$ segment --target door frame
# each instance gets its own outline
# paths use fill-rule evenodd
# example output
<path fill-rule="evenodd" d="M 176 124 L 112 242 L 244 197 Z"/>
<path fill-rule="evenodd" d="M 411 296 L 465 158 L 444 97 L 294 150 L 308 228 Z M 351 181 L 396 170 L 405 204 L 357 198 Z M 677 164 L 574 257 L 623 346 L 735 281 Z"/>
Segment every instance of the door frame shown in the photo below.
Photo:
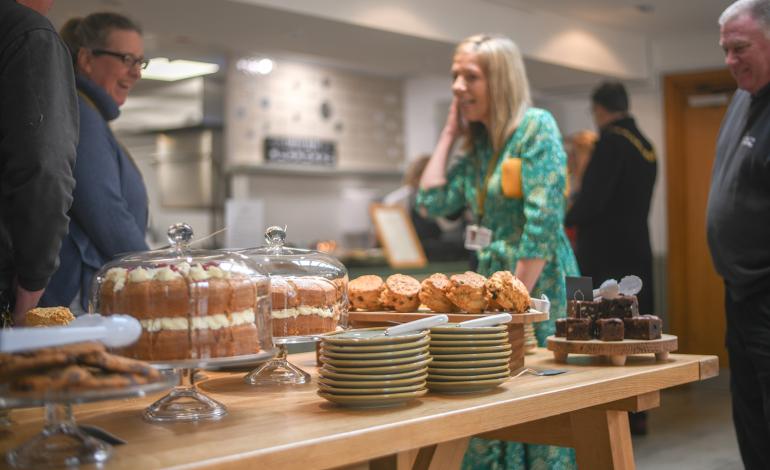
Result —
<path fill-rule="evenodd" d="M 686 312 L 687 262 L 685 251 L 687 239 L 682 215 L 686 209 L 684 183 L 687 169 L 683 158 L 675 158 L 684 153 L 684 110 L 687 105 L 688 96 L 695 93 L 703 94 L 730 91 L 736 89 L 736 83 L 727 68 L 723 69 L 664 75 L 664 94 L 666 165 L 668 259 L 667 266 L 667 307 L 672 332 L 680 336 L 685 333 L 687 322 L 682 312 Z"/>

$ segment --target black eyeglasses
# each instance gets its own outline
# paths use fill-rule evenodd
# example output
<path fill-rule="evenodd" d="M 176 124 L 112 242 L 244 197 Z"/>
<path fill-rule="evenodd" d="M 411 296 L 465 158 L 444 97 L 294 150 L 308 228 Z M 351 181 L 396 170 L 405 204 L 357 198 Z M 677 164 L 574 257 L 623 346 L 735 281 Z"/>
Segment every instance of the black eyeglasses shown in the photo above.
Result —
<path fill-rule="evenodd" d="M 96 56 L 103 55 L 107 55 L 118 58 L 123 62 L 123 64 L 129 68 L 133 68 L 138 65 L 142 70 L 146 69 L 149 63 L 149 59 L 143 57 L 137 58 L 131 54 L 123 53 L 100 49 L 92 49 L 91 52 Z"/>

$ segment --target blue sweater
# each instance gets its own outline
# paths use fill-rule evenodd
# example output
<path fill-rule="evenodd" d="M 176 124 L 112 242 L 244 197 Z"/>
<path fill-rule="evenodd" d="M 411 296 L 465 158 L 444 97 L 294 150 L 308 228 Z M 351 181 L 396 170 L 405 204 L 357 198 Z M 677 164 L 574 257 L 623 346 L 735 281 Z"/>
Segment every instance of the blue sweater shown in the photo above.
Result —
<path fill-rule="evenodd" d="M 63 242 L 60 254 L 60 266 L 48 285 L 40 304 L 44 306 L 69 305 L 79 291 L 83 308 L 87 308 L 94 273 L 115 256 L 124 253 L 148 249 L 145 239 L 148 215 L 148 200 L 145 186 L 138 168 L 125 150 L 117 141 L 107 123 L 119 116 L 119 110 L 117 105 L 104 89 L 83 76 L 76 76 L 76 82 L 79 94 L 80 135 L 74 172 L 76 183 L 70 217 L 69 233 Z"/>

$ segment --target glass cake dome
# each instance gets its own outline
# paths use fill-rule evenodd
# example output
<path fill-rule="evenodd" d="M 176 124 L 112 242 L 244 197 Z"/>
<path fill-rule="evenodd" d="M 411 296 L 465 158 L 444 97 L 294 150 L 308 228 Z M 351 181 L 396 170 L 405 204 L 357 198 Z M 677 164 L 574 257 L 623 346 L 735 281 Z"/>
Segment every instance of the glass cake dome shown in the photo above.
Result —
<path fill-rule="evenodd" d="M 267 229 L 265 233 L 266 246 L 237 251 L 262 266 L 271 279 L 271 291 L 272 305 L 271 316 L 273 337 L 279 342 L 305 342 L 308 338 L 335 331 L 339 328 L 347 326 L 348 306 L 348 272 L 344 265 L 331 255 L 318 251 L 285 247 L 286 229 L 274 226 Z"/>
<path fill-rule="evenodd" d="M 348 298 L 348 272 L 344 265 L 332 256 L 318 251 L 285 247 L 286 228 L 272 226 L 265 231 L 266 246 L 237 251 L 264 267 L 271 280 L 271 317 L 273 337 L 279 348 L 277 357 L 247 376 L 246 381 L 252 384 L 262 384 L 281 383 L 300 384 L 309 381 L 309 375 L 286 360 L 287 344 L 315 342 L 320 339 L 320 335 L 338 330 L 347 326 L 349 305 Z"/>
<path fill-rule="evenodd" d="M 175 224 L 168 229 L 170 247 L 154 251 L 133 253 L 106 264 L 94 277 L 89 302 L 89 312 L 104 314 L 127 314 L 139 320 L 142 326 L 142 333 L 137 343 L 117 352 L 128 357 L 160 363 L 173 363 L 179 361 L 203 361 L 254 355 L 274 350 L 270 325 L 270 281 L 262 267 L 253 260 L 234 252 L 195 249 L 190 246 L 193 236 L 193 229 L 187 224 Z"/>

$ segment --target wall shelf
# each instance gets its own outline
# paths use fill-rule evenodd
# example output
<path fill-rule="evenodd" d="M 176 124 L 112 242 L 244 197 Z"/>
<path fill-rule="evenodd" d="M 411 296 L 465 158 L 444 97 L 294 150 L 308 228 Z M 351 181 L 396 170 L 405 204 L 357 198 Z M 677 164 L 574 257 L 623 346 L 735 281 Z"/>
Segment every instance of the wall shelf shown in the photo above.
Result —
<path fill-rule="evenodd" d="M 228 167 L 225 171 L 228 176 L 245 175 L 256 175 L 289 177 L 318 176 L 334 178 L 339 177 L 366 177 L 389 178 L 399 179 L 403 176 L 401 171 L 384 169 L 354 169 L 330 167 L 321 167 L 290 165 L 237 165 Z"/>

